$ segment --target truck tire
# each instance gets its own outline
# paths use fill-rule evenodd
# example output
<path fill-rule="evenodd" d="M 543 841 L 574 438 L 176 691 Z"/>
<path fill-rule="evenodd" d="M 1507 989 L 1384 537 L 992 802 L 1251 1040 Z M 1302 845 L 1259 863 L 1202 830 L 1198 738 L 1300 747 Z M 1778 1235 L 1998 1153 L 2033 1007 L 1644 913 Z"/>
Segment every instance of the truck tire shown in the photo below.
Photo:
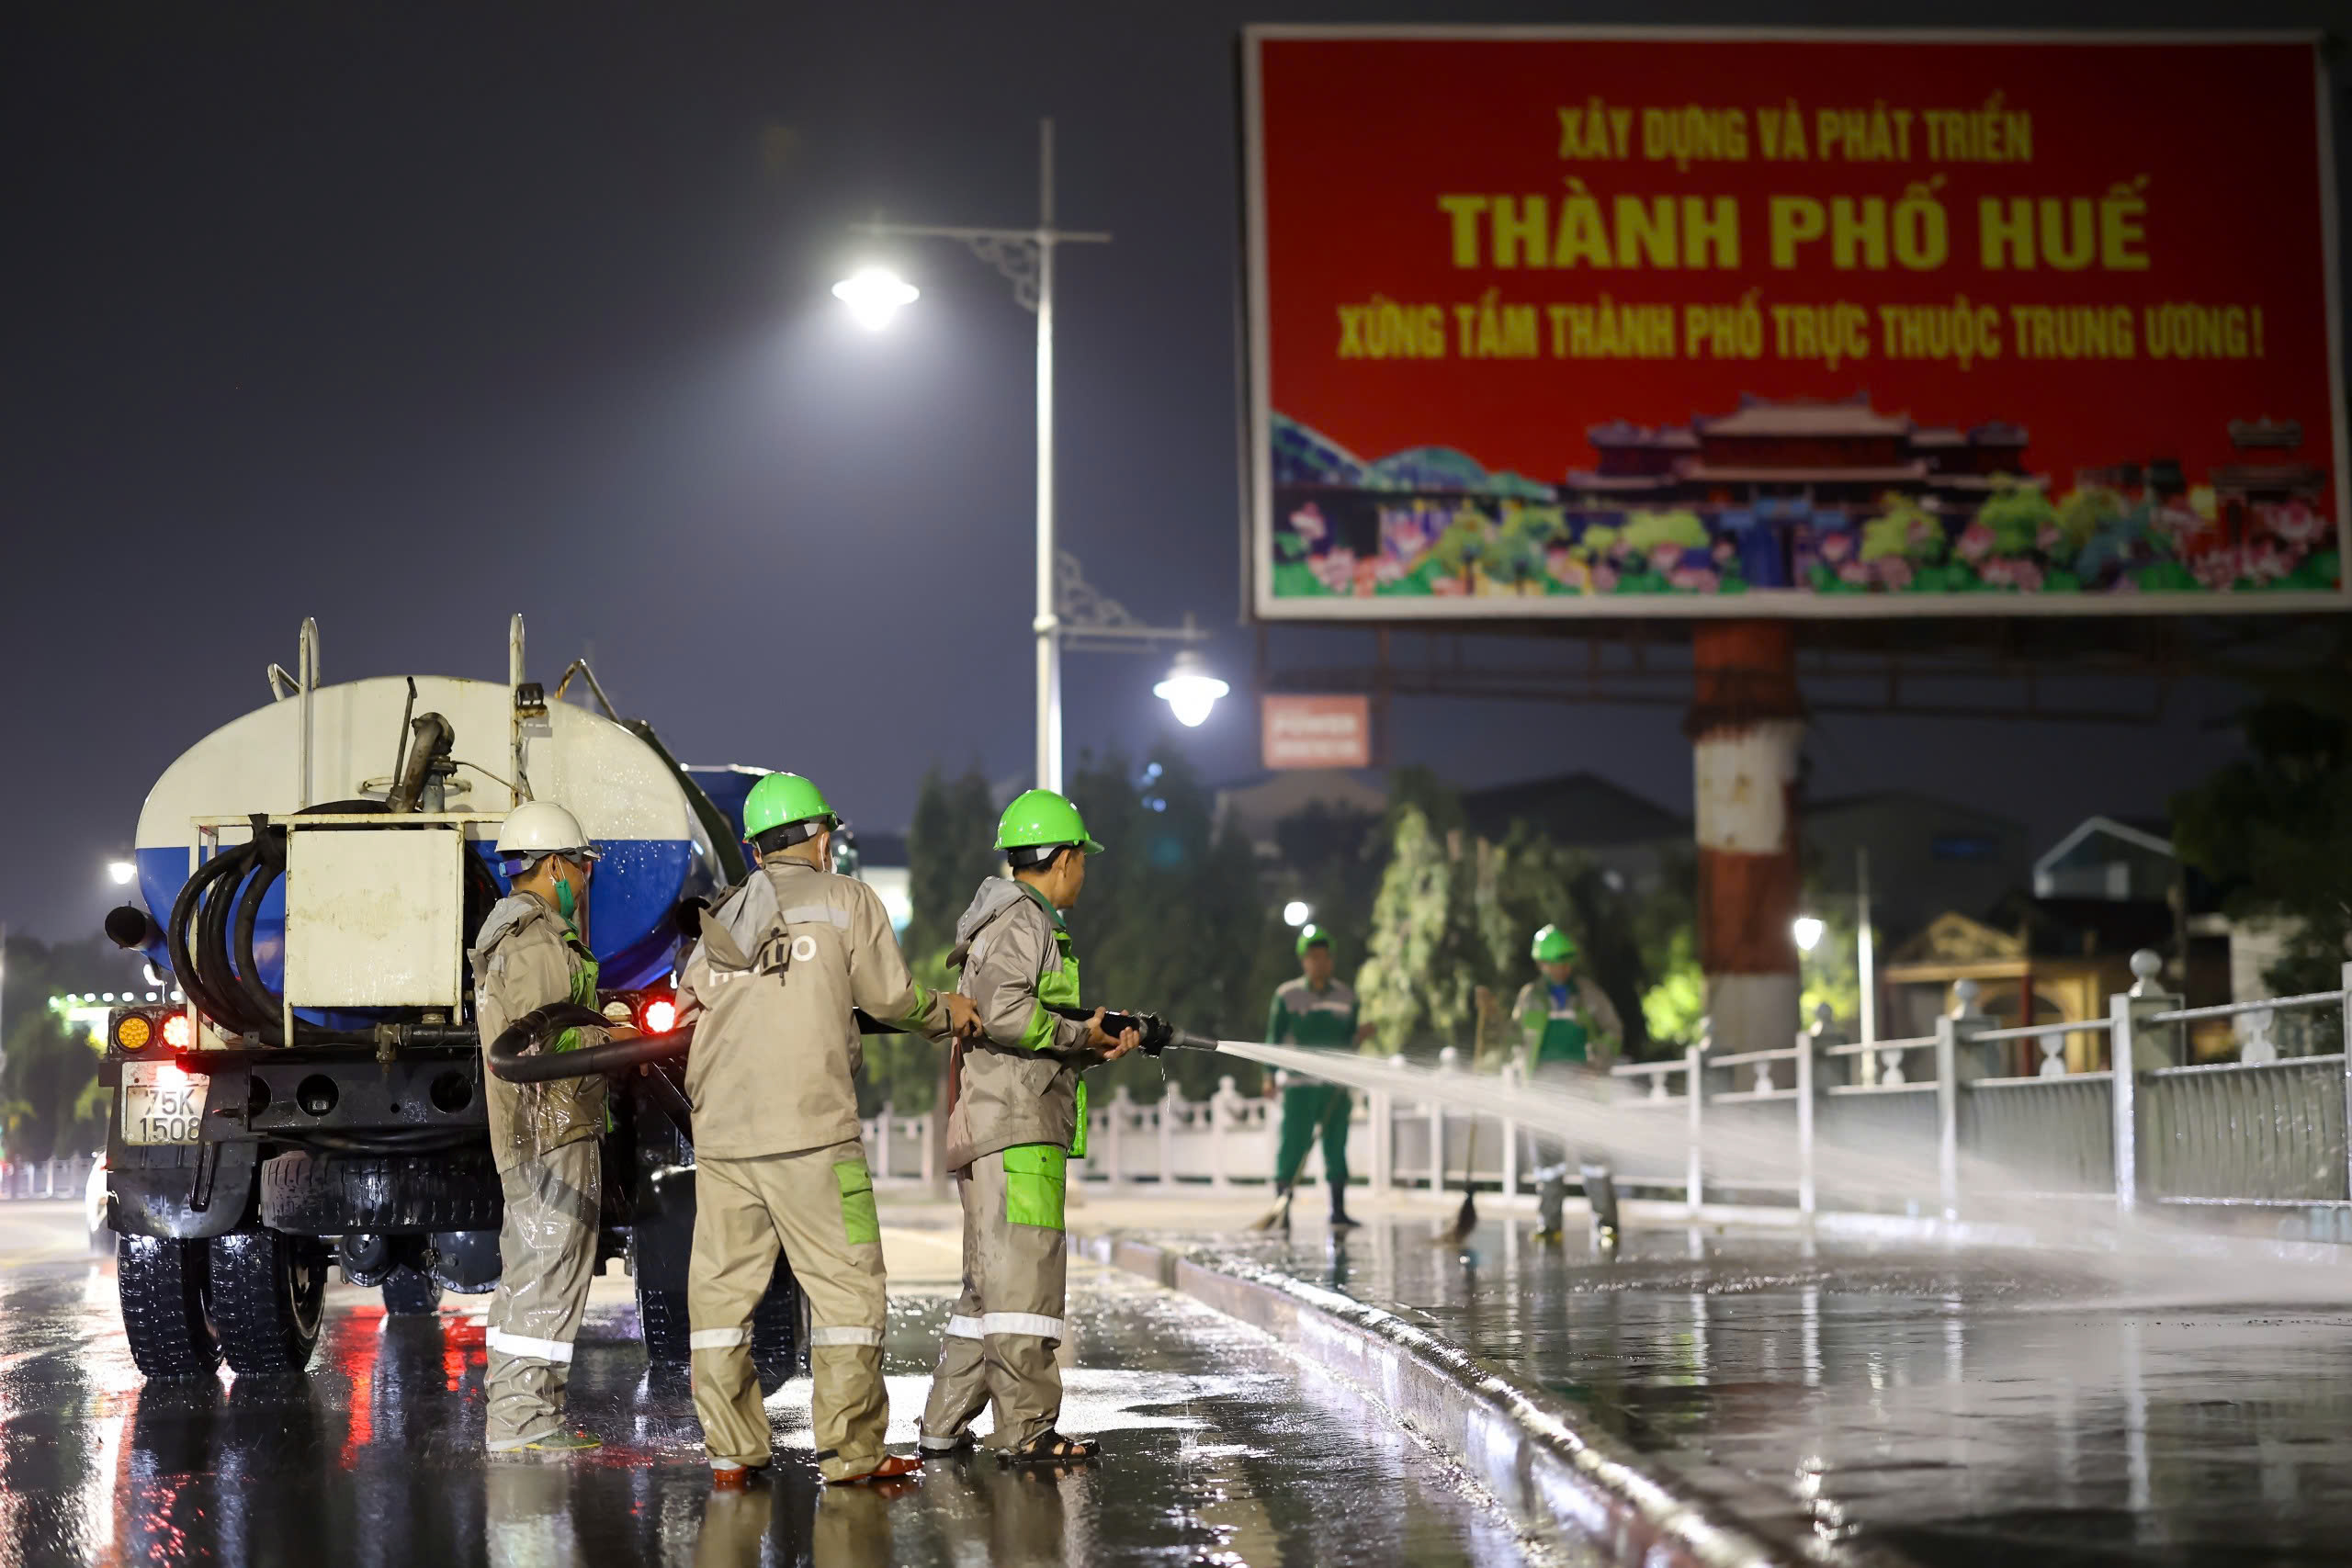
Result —
<path fill-rule="evenodd" d="M 802 1341 L 803 1298 L 787 1259 L 779 1253 L 767 1291 L 753 1311 L 752 1355 L 764 1394 L 780 1389 L 803 1364 Z"/>
<path fill-rule="evenodd" d="M 232 1370 L 241 1376 L 284 1377 L 302 1372 L 312 1356 L 322 1323 L 324 1291 L 332 1255 L 326 1247 L 313 1238 L 264 1229 L 215 1237 L 209 1244 L 210 1302 L 220 1348 Z"/>
<path fill-rule="evenodd" d="M 127 1235 L 117 1237 L 117 1272 L 121 1317 L 134 1362 L 145 1377 L 157 1380 L 209 1378 L 222 1359 L 206 1303 L 209 1252 L 207 1244 Z"/>
<path fill-rule="evenodd" d="M 437 1314 L 443 1296 L 442 1286 L 430 1276 L 406 1264 L 401 1264 L 386 1276 L 380 1286 L 385 1313 L 391 1316 L 426 1316 Z"/>
<path fill-rule="evenodd" d="M 753 1311 L 752 1349 L 753 1361 L 764 1393 L 772 1393 L 802 1367 L 801 1336 L 802 1302 L 797 1283 L 785 1258 L 778 1256 L 768 1290 Z M 637 1292 L 641 1333 L 649 1363 L 684 1366 L 691 1361 L 690 1327 L 686 1292 L 650 1290 L 639 1282 Z"/>
<path fill-rule="evenodd" d="M 643 1342 L 648 1361 L 653 1365 L 684 1366 L 691 1361 L 686 1292 L 648 1289 L 640 1279 L 636 1291 Z"/>
<path fill-rule="evenodd" d="M 383 1235 L 498 1229 L 503 1218 L 503 1195 L 494 1164 L 487 1153 L 384 1156 L 364 1155 L 314 1155 L 299 1151 L 277 1155 L 263 1167 L 260 1204 L 263 1223 L 272 1229 L 304 1236 L 340 1235 L 353 1231 Z"/>

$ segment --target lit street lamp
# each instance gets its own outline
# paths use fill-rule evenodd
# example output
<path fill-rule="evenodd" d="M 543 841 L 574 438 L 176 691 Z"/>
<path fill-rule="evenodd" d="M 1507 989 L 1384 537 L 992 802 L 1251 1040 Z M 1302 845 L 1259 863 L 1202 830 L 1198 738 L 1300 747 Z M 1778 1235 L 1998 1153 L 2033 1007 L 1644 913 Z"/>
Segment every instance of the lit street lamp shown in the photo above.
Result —
<path fill-rule="evenodd" d="M 921 294 L 917 288 L 886 268 L 867 267 L 834 285 L 831 293 L 848 307 L 853 318 L 869 330 L 877 331 L 887 327 L 900 309 L 915 301 Z"/>
<path fill-rule="evenodd" d="M 107 863 L 107 873 L 111 882 L 118 886 L 126 886 L 132 882 L 137 874 L 135 863 L 128 859 L 116 859 Z"/>
<path fill-rule="evenodd" d="M 1804 916 L 1796 919 L 1792 924 L 1792 934 L 1796 946 L 1804 953 L 1811 953 L 1818 945 L 1826 931 L 1825 922 L 1816 917 Z"/>
<path fill-rule="evenodd" d="M 1147 627 L 1086 584 L 1075 560 L 1056 547 L 1053 464 L 1053 313 L 1056 247 L 1065 243 L 1107 243 L 1110 234 L 1055 228 L 1052 120 L 1040 121 L 1040 219 L 1033 228 L 981 228 L 875 222 L 852 225 L 854 232 L 884 238 L 950 239 L 963 243 L 1012 283 L 1017 300 L 1036 314 L 1036 435 L 1035 611 L 1032 625 L 1036 649 L 1035 777 L 1040 787 L 1062 790 L 1060 659 L 1066 638 L 1086 647 L 1134 649 L 1160 641 L 1195 642 L 1205 636 L 1188 623 L 1182 629 Z M 887 269 L 873 265 L 836 284 L 832 290 L 860 323 L 877 331 L 920 295 L 915 288 Z M 1188 727 L 1203 723 L 1215 701 L 1229 689 L 1194 658 L 1189 667 L 1180 654 L 1177 667 L 1157 689 Z"/>
<path fill-rule="evenodd" d="M 1176 719 L 1187 728 L 1196 728 L 1207 719 L 1216 701 L 1228 694 L 1229 684 L 1211 674 L 1198 652 L 1189 648 L 1179 650 L 1168 676 L 1153 687 L 1154 694 L 1168 702 Z"/>
<path fill-rule="evenodd" d="M 1310 919 L 1312 913 L 1310 906 L 1302 900 L 1293 900 L 1286 903 L 1283 911 L 1283 918 L 1286 925 L 1295 928 L 1302 927 Z"/>

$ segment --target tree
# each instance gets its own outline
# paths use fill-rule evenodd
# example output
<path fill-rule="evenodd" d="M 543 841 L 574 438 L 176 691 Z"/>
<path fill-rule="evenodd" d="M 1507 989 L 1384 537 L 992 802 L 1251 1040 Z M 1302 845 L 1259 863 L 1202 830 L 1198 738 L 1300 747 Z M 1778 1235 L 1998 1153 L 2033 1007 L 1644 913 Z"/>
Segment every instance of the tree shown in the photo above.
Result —
<path fill-rule="evenodd" d="M 916 978 L 929 989 L 952 988 L 956 977 L 944 965 L 956 922 L 981 881 L 1001 872 L 1002 855 L 992 847 L 998 813 L 987 781 L 975 765 L 951 780 L 935 764 L 924 774 L 908 839 L 911 914 L 902 944 Z M 860 1110 L 870 1116 L 885 1102 L 902 1114 L 922 1114 L 939 1104 L 939 1082 L 944 1067 L 944 1051 L 929 1041 L 908 1035 L 868 1036 Z"/>
<path fill-rule="evenodd" d="M 1069 791 L 1106 852 L 1090 861 L 1085 892 L 1068 918 L 1082 970 L 1082 994 L 1088 1004 L 1159 1012 L 1180 1027 L 1216 1036 L 1252 1039 L 1261 1033 L 1267 998 L 1250 984 L 1268 949 L 1283 930 L 1268 908 L 1253 850 L 1238 830 L 1216 827 L 1214 795 L 1179 750 L 1162 746 L 1137 770 L 1118 755 L 1082 759 Z M 1163 1073 L 1181 1081 L 1188 1097 L 1204 1097 L 1233 1065 L 1198 1053 L 1172 1053 L 1157 1062 L 1139 1055 L 1088 1076 L 1095 1093 L 1106 1095 L 1124 1083 L 1137 1097 L 1159 1097 Z"/>
<path fill-rule="evenodd" d="M 2175 848 L 2185 863 L 2224 890 L 2224 908 L 2234 916 L 2282 919 L 2294 930 L 2285 955 L 2264 977 L 2276 994 L 2335 988 L 2352 930 L 2352 685 L 2344 673 L 2352 661 L 2352 635 L 2337 633 L 2331 652 L 2307 671 L 2289 675 L 2249 675 L 2264 694 L 2239 716 L 2249 754 L 2171 800 Z"/>
<path fill-rule="evenodd" d="M 88 1155 L 103 1144 L 109 1108 L 108 1093 L 97 1083 L 98 1047 L 85 1032 L 74 1031 L 47 1003 L 52 993 L 79 988 L 94 973 L 109 976 L 120 964 L 99 961 L 96 942 L 50 947 L 24 937 L 8 940 L 5 956 L 6 1058 L 0 1065 L 0 1126 L 5 1128 L 5 1152 L 11 1160 L 37 1160 Z"/>
<path fill-rule="evenodd" d="M 1487 931 L 1499 1004 L 1507 1009 L 1517 989 L 1535 977 L 1537 970 L 1530 951 L 1532 933 L 1545 924 L 1559 924 L 1578 942 L 1581 968 L 1612 1003 L 1625 1027 L 1623 1047 L 1629 1059 L 1645 1056 L 1649 1037 L 1642 1000 L 1651 976 L 1633 902 L 1622 882 L 1583 852 L 1562 846 L 1522 821 L 1515 824 L 1498 853 Z"/>
<path fill-rule="evenodd" d="M 935 764 L 924 774 L 908 839 L 911 913 L 904 942 L 913 964 L 935 966 L 953 942 L 955 925 L 981 881 L 1001 871 L 1002 856 L 993 846 L 998 812 L 988 781 L 974 765 L 951 780 Z"/>
<path fill-rule="evenodd" d="M 1643 995 L 1642 1010 L 1654 1057 L 1680 1050 L 1698 1040 L 1706 1017 L 1706 979 L 1697 958 L 1694 926 L 1686 922 L 1672 929 L 1667 937 L 1656 980 Z"/>
<path fill-rule="evenodd" d="M 1479 911 L 1480 844 L 1460 828 L 1440 833 L 1421 805 L 1408 802 L 1396 807 L 1391 852 L 1374 907 L 1368 953 L 1357 984 L 1361 1018 L 1373 1026 L 1375 1046 L 1385 1054 L 1431 1054 L 1447 1045 L 1469 1046 L 1476 988 L 1494 980 L 1491 944 Z"/>

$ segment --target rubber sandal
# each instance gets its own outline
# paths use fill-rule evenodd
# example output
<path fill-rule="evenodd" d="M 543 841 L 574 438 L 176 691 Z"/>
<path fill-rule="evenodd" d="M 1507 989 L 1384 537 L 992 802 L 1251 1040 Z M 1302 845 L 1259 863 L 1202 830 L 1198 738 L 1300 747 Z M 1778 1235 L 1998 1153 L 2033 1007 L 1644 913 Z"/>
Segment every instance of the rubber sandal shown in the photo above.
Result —
<path fill-rule="evenodd" d="M 1100 1444 L 1094 1441 L 1071 1438 L 1050 1429 L 1024 1448 L 1000 1451 L 1000 1463 L 1005 1465 L 1069 1465 L 1086 1462 L 1100 1457 Z"/>
<path fill-rule="evenodd" d="M 753 1481 L 764 1478 L 767 1473 L 767 1466 L 721 1465 L 713 1464 L 710 1469 L 712 1489 L 718 1492 L 740 1492 L 748 1490 Z"/>
<path fill-rule="evenodd" d="M 602 1447 L 601 1439 L 592 1433 L 582 1430 L 559 1430 L 527 1441 L 521 1446 L 526 1451 L 567 1454 L 596 1450 Z"/>
<path fill-rule="evenodd" d="M 828 1484 L 870 1484 L 913 1479 L 921 1470 L 922 1462 L 921 1458 L 910 1456 L 886 1455 L 873 1471 L 857 1475 L 834 1478 Z"/>

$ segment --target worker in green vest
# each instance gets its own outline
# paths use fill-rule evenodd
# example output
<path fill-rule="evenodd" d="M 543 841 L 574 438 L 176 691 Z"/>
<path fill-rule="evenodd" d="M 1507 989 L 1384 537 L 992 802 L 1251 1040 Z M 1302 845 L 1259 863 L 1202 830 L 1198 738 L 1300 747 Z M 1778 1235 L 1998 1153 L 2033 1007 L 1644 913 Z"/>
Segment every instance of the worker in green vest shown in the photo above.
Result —
<path fill-rule="evenodd" d="M 1071 1339 L 1067 1318 L 1066 1165 L 1086 1153 L 1087 1098 L 1081 1073 L 1141 1048 L 1141 1033 L 1132 1026 L 1111 1034 L 1101 1006 L 1078 1017 L 1080 967 L 1064 917 L 1085 886 L 1088 858 L 1101 852 L 1074 803 L 1053 790 L 1032 789 L 1008 805 L 994 840 L 1012 875 L 984 880 L 958 923 L 946 964 L 961 972 L 957 990 L 973 1004 L 978 1027 L 951 1059 L 956 1094 L 947 1121 L 945 1159 L 956 1180 L 963 1214 L 963 1288 L 949 1317 L 919 1437 L 922 1452 L 943 1457 L 972 1450 L 971 1422 L 992 1403 L 995 1421 L 989 1440 L 1001 1462 L 1050 1466 L 1092 1460 L 1100 1445 L 1058 1432 L 1063 1393 L 1058 1351 Z"/>
<path fill-rule="evenodd" d="M 1605 1075 L 1623 1037 L 1622 1021 L 1614 1006 L 1596 984 L 1577 972 L 1578 948 L 1571 935 L 1549 923 L 1534 933 L 1530 953 L 1539 967 L 1539 977 L 1521 987 L 1511 1014 L 1521 1032 L 1522 1076 L 1529 1084 L 1563 1084 L 1592 1075 Z M 1604 1156 L 1587 1152 L 1577 1160 L 1599 1244 L 1605 1251 L 1617 1245 L 1619 1220 L 1612 1174 Z M 1539 1158 L 1548 1145 L 1560 1157 L 1535 1171 L 1539 1188 L 1539 1239 L 1559 1239 L 1565 1201 L 1566 1147 L 1554 1140 L 1537 1139 Z"/>
<path fill-rule="evenodd" d="M 1353 1050 L 1371 1032 L 1368 1025 L 1359 1024 L 1355 992 L 1334 976 L 1335 961 L 1329 935 L 1311 922 L 1301 929 L 1295 946 L 1303 973 L 1278 988 L 1272 1001 L 1265 1037 L 1268 1043 L 1321 1049 Z M 1349 1180 L 1346 1146 L 1352 1103 L 1345 1086 L 1314 1081 L 1292 1081 L 1283 1089 L 1275 1188 L 1283 1200 L 1283 1218 L 1295 1180 L 1319 1132 L 1322 1143 L 1324 1173 L 1330 1188 L 1329 1223 L 1333 1228 L 1352 1228 L 1356 1223 L 1346 1214 L 1344 1198 Z"/>

